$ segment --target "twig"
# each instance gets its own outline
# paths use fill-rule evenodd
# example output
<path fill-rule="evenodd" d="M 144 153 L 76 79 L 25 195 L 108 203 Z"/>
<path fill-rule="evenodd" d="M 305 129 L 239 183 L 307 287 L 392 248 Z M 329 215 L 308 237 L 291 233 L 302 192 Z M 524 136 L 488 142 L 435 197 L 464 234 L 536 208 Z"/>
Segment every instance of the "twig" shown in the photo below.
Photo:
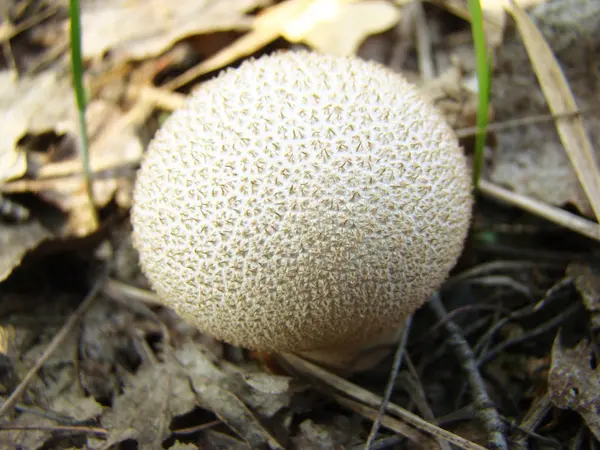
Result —
<path fill-rule="evenodd" d="M 0 417 L 6 414 L 23 395 L 29 383 L 48 359 L 69 334 L 84 314 L 92 304 L 100 290 L 108 274 L 107 269 L 104 274 L 96 281 L 90 291 L 81 303 L 54 337 L 45 350 L 13 392 L 2 405 L 0 408 Z"/>
<path fill-rule="evenodd" d="M 533 431 L 537 427 L 547 414 L 551 407 L 551 402 L 547 391 L 542 397 L 536 398 L 529 409 L 516 430 L 512 433 L 511 442 L 514 450 L 527 450 L 528 447 L 526 443 L 529 431 Z"/>
<path fill-rule="evenodd" d="M 281 355 L 293 368 L 306 374 L 310 374 L 322 382 L 372 407 L 377 408 L 381 405 L 382 398 L 365 389 L 346 380 L 313 363 L 293 354 L 288 354 Z M 388 413 L 393 414 L 414 427 L 423 431 L 432 436 L 444 439 L 458 447 L 465 450 L 488 450 L 483 447 L 457 435 L 428 422 L 420 417 L 401 407 L 395 404 L 390 402 L 387 406 Z"/>
<path fill-rule="evenodd" d="M 382 426 L 391 430 L 414 443 L 418 443 L 430 438 L 417 430 L 401 421 L 389 415 L 385 415 L 379 420 Z M 333 394 L 332 396 L 336 401 L 339 404 L 360 415 L 373 421 L 377 419 L 379 413 L 377 409 L 367 406 L 362 403 L 347 398 L 338 394 Z M 364 450 L 364 445 L 360 445 L 360 449 Z"/>
<path fill-rule="evenodd" d="M 388 381 L 385 389 L 383 398 L 377 416 L 372 425 L 371 431 L 365 444 L 365 450 L 370 450 L 372 445 L 376 438 L 389 401 L 401 366 L 407 342 L 408 335 L 412 321 L 412 315 L 407 318 L 407 319 L 404 325 L 401 338 L 398 343 Z"/>
<path fill-rule="evenodd" d="M 500 353 L 509 347 L 533 338 L 538 336 L 558 326 L 571 315 L 577 311 L 580 307 L 580 304 L 575 303 L 563 311 L 555 317 L 532 329 L 528 332 L 513 339 L 507 340 L 502 342 L 491 349 L 477 360 L 477 366 L 479 367 L 496 357 Z"/>
<path fill-rule="evenodd" d="M 450 343 L 454 350 L 464 370 L 466 371 L 468 380 L 471 387 L 473 399 L 477 414 L 487 431 L 488 435 L 488 444 L 492 450 L 508 450 L 504 429 L 504 425 L 493 403 L 489 397 L 479 370 L 472 350 L 462 334 L 460 327 L 453 320 L 447 320 L 445 326 L 450 335 Z M 428 303 L 440 321 L 448 315 L 442 303 L 439 294 L 435 293 Z"/>
<path fill-rule="evenodd" d="M 553 206 L 532 198 L 524 196 L 483 179 L 479 179 L 479 190 L 484 194 L 522 209 L 571 230 L 581 234 L 592 239 L 600 240 L 600 228 L 598 224 L 557 207 Z"/>

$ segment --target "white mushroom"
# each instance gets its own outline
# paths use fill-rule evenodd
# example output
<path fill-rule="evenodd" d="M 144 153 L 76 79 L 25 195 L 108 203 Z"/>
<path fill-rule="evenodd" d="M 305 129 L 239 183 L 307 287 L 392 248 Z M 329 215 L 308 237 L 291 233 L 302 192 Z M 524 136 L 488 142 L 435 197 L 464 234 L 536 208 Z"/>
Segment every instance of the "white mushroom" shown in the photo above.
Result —
<path fill-rule="evenodd" d="M 248 61 L 203 84 L 182 109 L 175 111 L 152 140 L 137 178 L 132 215 L 135 245 L 139 251 L 143 270 L 162 300 L 206 332 L 231 344 L 262 351 L 293 352 L 336 364 L 368 346 L 387 340 L 412 313 L 442 284 L 461 252 L 470 221 L 472 205 L 470 175 L 455 136 L 440 114 L 420 97 L 418 91 L 401 76 L 380 65 L 355 58 L 328 56 L 305 51 L 283 52 Z"/>

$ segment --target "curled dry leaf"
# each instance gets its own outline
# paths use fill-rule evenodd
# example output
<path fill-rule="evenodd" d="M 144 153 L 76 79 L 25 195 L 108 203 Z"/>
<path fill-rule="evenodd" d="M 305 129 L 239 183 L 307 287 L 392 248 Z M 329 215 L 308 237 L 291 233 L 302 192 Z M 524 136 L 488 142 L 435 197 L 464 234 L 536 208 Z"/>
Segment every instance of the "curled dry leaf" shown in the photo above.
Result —
<path fill-rule="evenodd" d="M 600 439 L 600 368 L 595 361 L 594 350 L 591 345 L 582 340 L 574 349 L 564 349 L 558 335 L 554 343 L 552 351 L 552 361 L 548 379 L 550 400 L 559 408 L 573 410 L 579 413 L 584 419 L 586 423 L 597 439 Z"/>
<path fill-rule="evenodd" d="M 150 0 L 133 2 L 126 0 L 112 0 L 108 1 L 90 1 L 82 3 L 82 31 L 83 53 L 85 58 L 94 58 L 100 56 L 107 51 L 111 51 L 117 59 L 123 60 L 148 58 L 160 54 L 177 41 L 189 36 L 229 30 L 247 30 L 251 25 L 251 17 L 245 16 L 247 12 L 266 3 L 266 0 L 183 0 L 175 2 L 168 0 Z"/>
<path fill-rule="evenodd" d="M 0 147 L 0 184 L 4 181 L 3 191 L 12 193 L 36 192 L 68 214 L 68 223 L 64 234 L 85 235 L 95 230 L 95 220 L 90 220 L 87 195 L 81 175 L 81 159 L 78 151 L 73 151 L 59 162 L 32 163 L 27 167 L 27 155 L 17 148 L 19 140 L 27 134 L 38 135 L 48 132 L 76 138 L 80 133 L 69 73 L 61 69 L 53 68 L 34 76 L 25 76 L 15 82 L 7 72 L 0 72 L 0 106 L 4 119 L 0 125 L 0 132 L 3 137 Z M 90 166 L 93 171 L 104 171 L 139 162 L 143 148 L 132 124 L 125 121 L 119 107 L 102 100 L 97 100 L 90 103 L 87 110 L 88 130 L 90 137 Z M 102 207 L 108 203 L 117 192 L 125 200 L 131 187 L 125 178 L 106 172 L 104 177 L 96 180 L 94 186 L 96 206 Z M 15 180 L 28 171 L 28 179 Z M 70 142 L 80 143 L 77 138 Z"/>
<path fill-rule="evenodd" d="M 388 30 L 398 22 L 401 16 L 399 8 L 386 1 L 379 0 L 371 1 L 325 0 L 317 0 L 312 2 L 302 12 L 285 26 L 283 36 L 292 42 L 302 42 L 323 53 L 348 56 L 355 55 L 360 45 L 368 36 Z"/>
<path fill-rule="evenodd" d="M 68 77 L 56 70 L 52 70 L 33 76 L 23 76 L 17 80 L 11 71 L 0 71 L 0 113 L 4 119 L 0 122 L 0 133 L 3 137 L 0 141 L 0 182 L 17 178 L 25 174 L 27 168 L 25 154 L 18 149 L 17 143 L 27 133 L 38 134 L 50 131 L 54 131 L 58 134 L 76 130 L 72 120 L 75 115 L 75 105 Z"/>
<path fill-rule="evenodd" d="M 11 225 L 0 222 L 0 282 L 6 279 L 19 264 L 27 252 L 35 248 L 43 241 L 52 237 L 52 234 L 37 221 L 32 221 L 24 223 Z"/>
<path fill-rule="evenodd" d="M 127 176 L 117 173 L 119 169 L 138 163 L 144 150 L 133 124 L 124 122 L 122 111 L 112 104 L 99 99 L 89 103 L 86 113 L 89 134 L 92 140 L 89 147 L 90 167 L 94 173 L 104 171 L 103 176 L 96 177 L 93 185 L 95 205 L 99 207 L 105 206 L 117 192 L 121 198 L 129 198 L 132 187 Z M 82 173 L 80 154 L 76 152 L 66 161 L 48 164 L 41 167 L 32 175 L 46 183 L 40 184 L 42 197 L 69 213 L 69 222 L 68 231 L 77 235 L 85 235 L 93 231 L 92 225 L 87 216 L 88 211 L 86 207 L 88 200 L 81 177 L 75 175 Z M 36 183 L 31 183 L 32 189 L 36 189 Z"/>

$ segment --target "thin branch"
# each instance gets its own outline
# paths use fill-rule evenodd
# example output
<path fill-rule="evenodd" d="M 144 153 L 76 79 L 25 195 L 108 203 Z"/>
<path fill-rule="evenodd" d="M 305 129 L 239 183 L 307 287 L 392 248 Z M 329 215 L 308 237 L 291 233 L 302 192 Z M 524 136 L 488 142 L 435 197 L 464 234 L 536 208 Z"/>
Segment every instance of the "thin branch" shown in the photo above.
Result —
<path fill-rule="evenodd" d="M 453 320 L 446 320 L 445 326 L 450 335 L 450 344 L 453 348 L 459 360 L 461 365 L 466 372 L 469 383 L 471 387 L 473 399 L 477 414 L 488 433 L 488 444 L 492 450 L 508 450 L 508 447 L 505 435 L 504 424 L 500 416 L 488 394 L 482 377 L 479 371 L 475 356 L 467 341 L 463 336 L 460 328 Z M 436 292 L 429 301 L 429 305 L 440 321 L 447 316 L 447 312 L 444 307 L 438 294 Z"/>

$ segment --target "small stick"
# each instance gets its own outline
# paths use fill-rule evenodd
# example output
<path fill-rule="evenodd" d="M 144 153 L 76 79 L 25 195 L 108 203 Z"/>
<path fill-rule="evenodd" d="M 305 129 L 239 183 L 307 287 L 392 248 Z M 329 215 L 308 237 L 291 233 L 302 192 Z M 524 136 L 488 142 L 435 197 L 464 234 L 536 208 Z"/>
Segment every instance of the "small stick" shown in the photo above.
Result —
<path fill-rule="evenodd" d="M 365 389 L 346 380 L 313 363 L 293 354 L 287 353 L 281 355 L 293 368 L 297 370 L 313 376 L 322 382 L 364 403 L 369 406 L 376 408 L 381 404 L 382 398 Z M 399 406 L 390 402 L 387 406 L 388 413 L 395 415 L 405 422 L 426 433 L 432 436 L 446 440 L 450 443 L 464 450 L 488 450 L 488 449 L 428 422 L 422 418 Z"/>
<path fill-rule="evenodd" d="M 464 370 L 466 371 L 468 380 L 471 387 L 474 404 L 478 415 L 488 433 L 488 444 L 492 450 L 508 450 L 508 447 L 505 435 L 504 425 L 495 407 L 486 390 L 483 379 L 479 371 L 475 356 L 470 346 L 463 336 L 460 328 L 453 320 L 445 320 L 445 326 L 450 335 L 450 344 L 453 348 Z M 447 313 L 438 294 L 436 292 L 432 297 L 428 303 L 439 320 L 446 319 Z"/>

